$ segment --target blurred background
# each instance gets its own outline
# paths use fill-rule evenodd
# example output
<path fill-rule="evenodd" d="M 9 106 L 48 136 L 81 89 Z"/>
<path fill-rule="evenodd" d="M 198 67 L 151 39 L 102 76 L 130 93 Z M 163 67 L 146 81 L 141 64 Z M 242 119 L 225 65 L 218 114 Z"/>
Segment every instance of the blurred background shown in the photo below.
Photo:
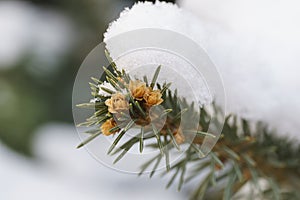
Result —
<path fill-rule="evenodd" d="M 176 193 L 164 191 L 164 184 L 158 179 L 150 183 L 147 178 L 142 180 L 133 175 L 121 174 L 106 168 L 95 161 L 83 150 L 79 151 L 74 148 L 80 142 L 73 124 L 72 109 L 72 88 L 77 71 L 87 54 L 98 44 L 103 41 L 103 34 L 111 21 L 118 18 L 120 12 L 126 7 L 130 7 L 134 4 L 135 0 L 39 0 L 17 1 L 0 1 L 0 164 L 0 200 L 31 199 L 131 199 L 140 199 L 138 193 L 148 199 L 153 199 L 154 197 L 180 199 Z"/>

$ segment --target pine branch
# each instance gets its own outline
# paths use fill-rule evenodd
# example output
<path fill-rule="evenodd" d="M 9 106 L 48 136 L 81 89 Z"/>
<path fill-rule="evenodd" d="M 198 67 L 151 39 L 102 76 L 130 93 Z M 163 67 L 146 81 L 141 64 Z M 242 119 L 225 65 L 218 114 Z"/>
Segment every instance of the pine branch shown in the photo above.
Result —
<path fill-rule="evenodd" d="M 192 163 L 193 167 L 189 169 L 189 178 L 184 181 L 189 181 L 193 179 L 197 179 L 206 169 L 210 169 L 208 177 L 214 176 L 216 179 L 205 178 L 199 185 L 192 199 L 232 199 L 234 195 L 247 183 L 253 184 L 256 188 L 260 197 L 278 199 L 299 199 L 300 168 L 300 145 L 296 149 L 294 143 L 285 138 L 281 138 L 271 131 L 268 131 L 267 126 L 259 122 L 254 130 L 243 133 L 245 129 L 239 130 L 237 128 L 239 123 L 244 122 L 250 123 L 243 119 L 238 119 L 234 114 L 227 117 L 224 127 L 223 134 L 209 156 L 209 161 L 203 163 L 203 160 L 197 159 L 198 151 L 194 149 L 187 151 L 183 159 L 179 161 L 170 169 L 176 173 L 185 171 L 188 164 Z M 216 184 L 222 185 L 225 182 L 219 191 L 210 193 L 208 191 L 214 190 Z M 267 185 L 264 189 L 259 182 L 260 178 L 268 181 Z M 202 138 L 195 138 L 194 143 L 202 143 Z M 200 123 L 202 127 L 206 125 L 202 123 Z M 223 168 L 227 165 L 227 169 Z M 246 199 L 243 195 L 242 199 Z"/>
<path fill-rule="evenodd" d="M 172 83 L 157 83 L 161 65 L 155 70 L 149 86 L 147 75 L 143 76 L 143 80 L 134 80 L 123 70 L 119 70 L 106 51 L 107 57 L 111 63 L 108 68 L 103 67 L 105 74 L 104 79 L 91 78 L 94 83 L 90 83 L 92 94 L 94 98 L 91 102 L 77 105 L 82 108 L 95 109 L 95 113 L 79 126 L 94 126 L 92 130 L 86 132 L 90 136 L 77 147 L 80 148 L 101 135 L 107 136 L 113 134 L 118 135 L 108 150 L 108 155 L 117 156 L 114 163 L 122 159 L 136 143 L 139 147 L 140 154 L 145 149 L 144 143 L 147 139 L 153 142 L 145 147 L 159 149 L 160 153 L 142 166 L 140 174 L 150 168 L 150 178 L 154 175 L 161 161 L 165 160 L 166 172 L 173 174 L 167 186 L 168 188 L 177 181 L 179 190 L 187 183 L 194 180 L 200 182 L 191 198 L 192 199 L 236 199 L 251 195 L 258 198 L 287 199 L 300 199 L 300 194 L 298 190 L 300 186 L 300 147 L 285 138 L 279 137 L 264 124 L 259 121 L 255 124 L 232 114 L 226 117 L 221 137 L 207 157 L 203 153 L 200 149 L 205 137 L 215 137 L 213 133 L 207 133 L 209 124 L 218 125 L 223 123 L 219 121 L 211 121 L 210 113 L 207 108 L 199 108 L 200 112 L 195 109 L 195 103 L 189 103 L 186 99 L 179 97 L 176 89 L 173 93 L 169 88 Z M 169 158 L 169 152 L 174 149 L 181 152 L 181 146 L 185 141 L 186 134 L 194 134 L 194 139 L 182 158 L 171 165 Z M 118 144 L 131 128 L 138 128 L 140 133 L 122 144 Z M 248 194 L 240 194 L 239 191 L 246 185 L 252 185 L 256 188 Z M 213 104 L 215 116 L 222 112 L 220 108 Z M 199 117 L 199 128 L 187 122 L 192 122 Z M 179 126 L 183 120 L 187 123 L 184 127 Z M 166 124 L 160 124 L 164 117 Z M 263 179 L 267 184 L 261 185 Z M 156 106 L 160 105 L 163 109 Z"/>

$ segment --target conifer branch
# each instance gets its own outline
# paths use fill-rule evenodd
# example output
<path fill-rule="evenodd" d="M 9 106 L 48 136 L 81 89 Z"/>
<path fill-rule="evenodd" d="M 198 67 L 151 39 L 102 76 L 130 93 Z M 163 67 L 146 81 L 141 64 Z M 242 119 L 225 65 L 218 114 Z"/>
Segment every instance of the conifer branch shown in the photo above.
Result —
<path fill-rule="evenodd" d="M 105 72 L 105 80 L 92 79 L 94 83 L 90 83 L 92 94 L 94 98 L 91 102 L 77 105 L 82 108 L 95 109 L 95 113 L 79 126 L 94 126 L 93 130 L 87 131 L 90 136 L 77 147 L 80 148 L 101 135 L 118 135 L 108 150 L 108 154 L 117 156 L 114 163 L 122 159 L 136 143 L 139 147 L 140 154 L 145 149 L 144 143 L 147 139 L 154 142 L 146 147 L 158 148 L 161 152 L 141 167 L 141 175 L 146 169 L 151 169 L 150 178 L 154 175 L 161 161 L 165 159 L 166 171 L 173 174 L 167 185 L 167 189 L 177 181 L 179 191 L 187 182 L 195 180 L 201 181 L 190 199 L 245 199 L 246 195 L 259 198 L 274 199 L 300 199 L 300 147 L 285 138 L 277 136 L 274 132 L 269 130 L 267 125 L 259 122 L 250 127 L 250 122 L 233 114 L 226 116 L 221 137 L 207 157 L 206 158 L 200 148 L 205 137 L 215 137 L 214 133 L 208 133 L 209 123 L 221 124 L 221 121 L 211 122 L 210 112 L 204 107 L 197 110 L 194 103 L 187 103 L 186 99 L 179 97 L 176 89 L 173 93 L 169 88 L 171 83 L 161 84 L 157 82 L 161 66 L 156 69 L 149 86 L 147 75 L 143 76 L 143 80 L 134 80 L 123 70 L 119 70 L 114 62 L 110 63 L 111 68 L 103 68 Z M 182 158 L 175 163 L 170 164 L 169 153 L 173 148 L 181 152 L 181 144 L 185 142 L 186 133 L 193 133 L 195 137 Z M 124 135 L 133 128 L 137 128 L 141 131 L 137 136 L 133 137 L 116 148 Z M 186 116 L 189 122 L 198 117 L 200 128 L 196 128 L 192 125 L 185 127 L 180 126 L 182 116 Z M 246 185 L 252 185 L 256 189 L 251 189 L 250 193 L 240 194 L 239 191 Z M 222 111 L 214 104 L 216 115 Z M 161 118 L 166 118 L 165 124 L 161 125 Z M 163 110 L 155 109 L 158 105 L 162 106 Z M 106 56 L 111 60 L 107 51 Z"/>

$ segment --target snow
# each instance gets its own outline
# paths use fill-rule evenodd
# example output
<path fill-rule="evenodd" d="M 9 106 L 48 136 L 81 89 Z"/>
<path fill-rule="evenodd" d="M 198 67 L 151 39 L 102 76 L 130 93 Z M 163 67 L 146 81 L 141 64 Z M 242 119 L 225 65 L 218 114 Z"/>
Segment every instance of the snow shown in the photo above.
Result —
<path fill-rule="evenodd" d="M 198 15 L 208 26 L 202 27 L 211 33 L 209 36 L 202 37 L 203 45 L 221 72 L 224 82 L 226 91 L 229 110 L 247 117 L 258 120 L 262 120 L 268 123 L 273 127 L 278 129 L 279 133 L 283 135 L 287 133 L 291 137 L 299 137 L 298 131 L 300 127 L 299 118 L 300 110 L 299 99 L 300 81 L 298 77 L 300 60 L 299 56 L 300 44 L 300 14 L 297 9 L 300 5 L 299 1 L 290 0 L 286 1 L 278 0 L 279 1 L 262 0 L 264 1 L 250 0 L 240 1 L 236 0 L 224 1 L 212 0 L 214 1 L 202 0 L 188 0 L 178 2 L 182 7 Z"/>
<path fill-rule="evenodd" d="M 203 66 L 207 64 L 207 68 L 214 65 L 207 59 L 201 60 L 197 58 L 201 57 L 206 58 L 205 52 L 198 49 L 193 49 L 194 40 L 199 33 L 202 34 L 202 30 L 192 25 L 201 23 L 196 17 L 189 13 L 184 12 L 177 6 L 171 3 L 161 2 L 157 1 L 155 4 L 148 2 L 140 2 L 135 4 L 131 9 L 127 8 L 120 14 L 120 18 L 110 24 L 104 36 L 104 40 L 106 46 L 117 65 L 137 74 L 141 74 L 150 76 L 158 65 L 163 65 L 162 70 L 159 76 L 158 82 L 168 81 L 172 83 L 171 89 L 178 89 L 179 95 L 183 95 L 187 98 L 197 102 L 202 105 L 211 102 L 213 98 L 210 91 L 216 88 L 211 88 L 212 84 L 209 84 L 208 77 L 203 78 L 204 69 L 200 74 L 198 69 L 193 68 L 195 64 Z M 143 48 L 143 44 L 148 42 L 159 48 L 153 49 Z M 187 35 L 189 39 L 189 45 L 182 46 L 182 42 L 179 38 L 185 39 Z M 129 48 L 133 46 L 139 51 L 132 51 L 128 54 L 124 49 Z M 198 57 L 192 61 L 189 57 L 193 57 L 196 51 L 200 51 Z M 138 33 L 132 33 L 131 30 L 145 30 Z M 170 31 L 159 33 L 158 29 Z M 118 43 L 121 39 L 122 45 Z M 192 79 L 190 78 L 197 76 L 197 78 Z M 125 56 L 121 56 L 124 52 Z M 222 81 L 219 79 L 220 85 Z M 211 67 L 208 71 L 214 68 Z"/>
<path fill-rule="evenodd" d="M 131 9 L 125 9 L 117 20 L 111 24 L 104 35 L 106 41 L 119 34 L 143 28 L 160 28 L 166 30 L 171 30 L 183 34 L 192 39 L 204 48 L 217 67 L 223 80 L 226 93 L 227 112 L 236 113 L 241 116 L 253 120 L 262 120 L 268 123 L 272 128 L 276 128 L 281 135 L 293 137 L 298 136 L 300 108 L 299 102 L 300 80 L 298 76 L 300 59 L 299 55 L 300 45 L 300 15 L 297 9 L 299 5 L 298 1 L 275 1 L 265 0 L 261 1 L 253 0 L 240 1 L 236 0 L 224 1 L 212 0 L 186 0 L 178 2 L 181 8 L 175 5 L 158 1 L 154 4 L 148 2 L 135 4 Z M 107 46 L 113 55 L 116 48 Z M 121 64 L 126 67 L 126 62 Z"/>
<path fill-rule="evenodd" d="M 116 21 L 112 22 L 104 35 L 104 42 L 108 39 L 113 37 L 117 35 L 128 31 L 133 30 L 144 28 L 161 28 L 181 33 L 195 38 L 194 34 L 198 34 L 201 29 L 194 31 L 195 27 L 192 25 L 200 22 L 191 14 L 185 12 L 176 5 L 169 3 L 157 1 L 154 6 L 152 2 L 139 2 L 134 5 L 131 9 L 127 8 L 122 12 L 121 12 L 120 16 Z"/>
<path fill-rule="evenodd" d="M 100 88 L 103 87 L 112 91 L 116 92 L 116 89 L 109 83 L 105 81 L 101 84 L 99 85 L 98 86 L 99 90 L 98 94 L 106 97 L 111 96 L 111 94 L 107 92 Z"/>

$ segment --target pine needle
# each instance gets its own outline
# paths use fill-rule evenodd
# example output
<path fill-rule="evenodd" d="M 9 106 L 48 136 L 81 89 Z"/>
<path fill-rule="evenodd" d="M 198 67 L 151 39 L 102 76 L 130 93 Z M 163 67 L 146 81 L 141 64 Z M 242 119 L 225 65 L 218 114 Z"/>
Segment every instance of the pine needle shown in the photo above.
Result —
<path fill-rule="evenodd" d="M 153 88 L 154 87 L 158 77 L 161 67 L 161 65 L 159 65 L 154 74 L 151 82 L 150 87 Z"/>
<path fill-rule="evenodd" d="M 82 147 L 94 139 L 101 134 L 101 131 L 99 131 L 95 133 L 90 136 L 85 140 L 77 146 L 77 148 L 81 148 Z"/>
<path fill-rule="evenodd" d="M 140 144 L 139 149 L 141 154 L 143 152 L 144 146 L 144 128 L 142 125 L 141 129 Z"/>
<path fill-rule="evenodd" d="M 107 153 L 108 154 L 110 154 L 116 146 L 121 139 L 129 129 L 133 126 L 134 122 L 132 119 L 126 126 L 118 135 L 116 139 L 115 139 L 113 143 L 110 147 Z"/>

